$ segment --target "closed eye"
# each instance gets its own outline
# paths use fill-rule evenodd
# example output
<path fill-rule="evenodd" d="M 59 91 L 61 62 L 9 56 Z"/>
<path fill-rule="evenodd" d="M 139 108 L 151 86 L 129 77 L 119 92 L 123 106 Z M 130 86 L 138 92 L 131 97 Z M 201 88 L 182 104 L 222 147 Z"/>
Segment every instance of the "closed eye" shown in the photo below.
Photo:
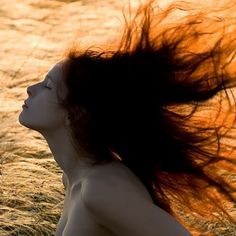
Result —
<path fill-rule="evenodd" d="M 43 86 L 49 89 L 51 89 L 51 88 L 47 86 Z"/>
<path fill-rule="evenodd" d="M 50 81 L 48 80 L 45 85 L 44 87 L 45 87 L 49 89 L 53 89 L 52 88 L 47 86 L 50 84 Z"/>

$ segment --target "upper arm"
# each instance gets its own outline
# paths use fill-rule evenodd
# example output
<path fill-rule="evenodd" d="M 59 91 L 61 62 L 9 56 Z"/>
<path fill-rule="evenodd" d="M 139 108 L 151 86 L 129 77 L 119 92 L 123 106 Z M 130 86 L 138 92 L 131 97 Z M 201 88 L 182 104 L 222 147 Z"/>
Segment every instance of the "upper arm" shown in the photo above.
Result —
<path fill-rule="evenodd" d="M 164 236 L 190 236 L 191 234 L 173 217 L 159 207 L 144 198 L 134 191 L 126 187 L 119 181 L 113 180 L 114 182 L 108 180 L 104 181 L 97 179 L 91 181 L 87 180 L 84 185 L 82 191 L 82 200 L 89 211 L 93 214 L 95 218 L 100 224 L 109 229 L 114 233 L 118 235 L 127 236 L 133 235 L 138 236 Z"/>
<path fill-rule="evenodd" d="M 62 180 L 62 182 L 66 190 L 67 186 L 67 177 L 63 171 Z"/>

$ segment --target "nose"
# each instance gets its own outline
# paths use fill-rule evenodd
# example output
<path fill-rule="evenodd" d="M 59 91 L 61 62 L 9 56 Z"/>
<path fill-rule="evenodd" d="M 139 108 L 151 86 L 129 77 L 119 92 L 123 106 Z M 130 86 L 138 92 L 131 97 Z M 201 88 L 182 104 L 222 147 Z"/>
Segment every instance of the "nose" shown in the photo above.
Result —
<path fill-rule="evenodd" d="M 31 91 L 32 87 L 33 86 L 29 86 L 27 89 L 27 93 L 30 97 L 32 94 L 32 89 Z"/>
<path fill-rule="evenodd" d="M 29 96 L 32 95 L 30 91 L 29 86 L 27 89 L 27 93 Z"/>

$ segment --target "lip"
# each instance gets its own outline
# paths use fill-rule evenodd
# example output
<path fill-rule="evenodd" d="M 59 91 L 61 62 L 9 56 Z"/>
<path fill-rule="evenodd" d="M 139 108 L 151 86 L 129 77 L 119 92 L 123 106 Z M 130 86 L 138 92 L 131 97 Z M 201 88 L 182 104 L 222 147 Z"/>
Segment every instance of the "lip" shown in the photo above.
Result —
<path fill-rule="evenodd" d="M 21 106 L 24 108 L 28 108 L 28 104 L 27 106 L 26 101 L 23 102 L 25 103 Z"/>

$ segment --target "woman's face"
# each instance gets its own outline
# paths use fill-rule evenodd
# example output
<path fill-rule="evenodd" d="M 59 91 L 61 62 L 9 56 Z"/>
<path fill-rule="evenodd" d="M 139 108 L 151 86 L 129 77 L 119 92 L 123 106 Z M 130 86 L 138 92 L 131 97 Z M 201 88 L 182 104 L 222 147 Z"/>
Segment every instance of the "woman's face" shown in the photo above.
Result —
<path fill-rule="evenodd" d="M 62 62 L 59 62 L 48 72 L 43 81 L 30 86 L 27 88 L 28 98 L 25 102 L 28 107 L 23 107 L 23 109 L 19 116 L 19 121 L 22 125 L 34 130 L 38 131 L 42 133 L 44 132 L 53 131 L 60 128 L 65 125 L 65 121 L 67 116 L 67 111 L 59 105 L 56 93 L 60 80 L 62 76 Z M 65 93 L 66 90 L 63 86 L 63 92 Z"/>

